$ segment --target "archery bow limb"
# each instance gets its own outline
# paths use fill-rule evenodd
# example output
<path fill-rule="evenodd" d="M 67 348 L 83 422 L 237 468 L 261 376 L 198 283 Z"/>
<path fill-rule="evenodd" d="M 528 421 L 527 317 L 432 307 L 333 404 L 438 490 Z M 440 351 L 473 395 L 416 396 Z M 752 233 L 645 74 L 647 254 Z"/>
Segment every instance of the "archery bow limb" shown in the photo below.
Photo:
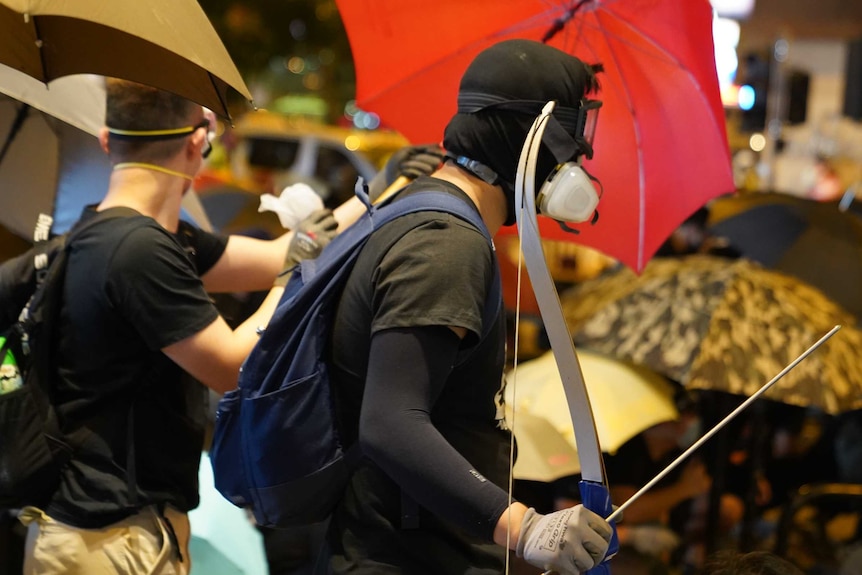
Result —
<path fill-rule="evenodd" d="M 606 482 L 602 455 L 588 393 L 572 339 L 564 319 L 557 292 L 545 259 L 538 228 L 535 200 L 535 170 L 538 151 L 546 124 L 555 104 L 550 101 L 538 116 L 526 138 L 519 161 L 515 184 L 516 215 L 522 251 L 529 276 L 561 377 L 573 424 L 581 467 L 580 491 L 584 506 L 603 517 L 609 517 L 613 510 Z M 587 572 L 592 575 L 609 574 L 607 560 L 617 552 L 619 546 L 614 523 L 610 547 L 604 561 Z"/>

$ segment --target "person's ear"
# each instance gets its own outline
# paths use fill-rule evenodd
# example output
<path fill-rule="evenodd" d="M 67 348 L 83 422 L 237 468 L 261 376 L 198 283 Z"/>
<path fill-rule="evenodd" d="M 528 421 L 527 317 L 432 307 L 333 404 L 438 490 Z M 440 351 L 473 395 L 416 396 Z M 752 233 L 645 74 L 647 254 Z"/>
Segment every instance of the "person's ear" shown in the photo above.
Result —
<path fill-rule="evenodd" d="M 200 157 L 207 137 L 207 131 L 203 128 L 198 128 L 189 138 L 190 145 L 187 148 L 187 153 L 189 158 Z"/>
<path fill-rule="evenodd" d="M 98 140 L 101 148 L 105 154 L 109 154 L 109 132 L 107 127 L 102 127 L 99 131 L 98 136 Z"/>

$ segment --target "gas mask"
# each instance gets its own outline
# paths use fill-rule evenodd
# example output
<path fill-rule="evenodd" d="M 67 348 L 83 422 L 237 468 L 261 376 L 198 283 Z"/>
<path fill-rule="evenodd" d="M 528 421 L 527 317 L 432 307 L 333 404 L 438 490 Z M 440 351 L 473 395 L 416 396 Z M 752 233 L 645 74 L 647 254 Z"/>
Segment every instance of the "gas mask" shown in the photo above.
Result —
<path fill-rule="evenodd" d="M 536 203 L 540 213 L 557 221 L 564 230 L 578 233 L 566 223 L 595 222 L 598 216 L 597 207 L 600 195 L 593 183 L 595 179 L 586 172 L 580 163 L 583 157 L 592 158 L 592 147 L 600 101 L 585 100 L 579 109 L 575 140 L 584 152 L 577 159 L 559 164 L 542 185 L 536 197 Z M 555 105 L 552 101 L 548 103 L 538 117 L 526 139 L 532 138 L 531 151 L 527 164 L 529 169 L 534 172 L 538 149 L 544 135 L 549 117 Z M 545 143 L 554 151 L 554 141 Z"/>
<path fill-rule="evenodd" d="M 580 162 L 567 162 L 558 166 L 545 182 L 539 192 L 537 202 L 540 213 L 561 223 L 566 222 L 578 223 L 597 218 L 597 207 L 599 199 L 599 195 L 586 171 L 581 167 Z"/>

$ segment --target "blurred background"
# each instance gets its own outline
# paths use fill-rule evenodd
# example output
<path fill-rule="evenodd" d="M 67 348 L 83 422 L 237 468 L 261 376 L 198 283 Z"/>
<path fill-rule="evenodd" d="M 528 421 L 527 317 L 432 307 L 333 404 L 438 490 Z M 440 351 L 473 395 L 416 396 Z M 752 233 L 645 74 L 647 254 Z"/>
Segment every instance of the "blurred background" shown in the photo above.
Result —
<path fill-rule="evenodd" d="M 862 225 L 857 197 L 862 194 L 862 0 L 713 0 L 715 56 L 737 197 L 714 200 L 690 216 L 656 253 L 658 262 L 643 274 L 716 274 L 774 288 L 782 305 L 802 292 L 804 305 L 815 311 L 832 310 L 833 300 L 844 308 L 825 319 L 840 318 L 849 341 L 862 345 L 862 333 L 850 332 L 862 316 Z M 194 184 L 204 223 L 219 231 L 272 238 L 284 231 L 274 212 L 259 213 L 260 196 L 299 182 L 310 185 L 330 208 L 352 196 L 357 177 L 373 178 L 394 151 L 412 142 L 355 104 L 356 78 L 351 51 L 335 0 L 199 0 L 250 89 L 258 111 L 234 92 L 229 92 L 232 122 L 219 121 L 213 152 Z M 704 450 L 705 470 L 692 464 L 670 486 L 696 492 L 702 523 L 663 521 L 646 524 L 632 536 L 647 551 L 631 571 L 618 559 L 614 573 L 695 573 L 704 553 L 728 543 L 742 549 L 768 549 L 790 558 L 809 574 L 862 574 L 862 375 L 843 373 L 829 380 L 824 367 L 814 390 L 790 383 L 784 401 L 767 401 Z M 626 455 L 629 441 L 657 442 L 675 456 L 681 436 L 697 432 L 688 424 L 697 418 L 705 426 L 721 418 L 753 389 L 708 389 L 703 382 L 693 395 L 695 367 L 706 361 L 691 350 L 690 372 L 676 373 L 622 353 L 589 355 L 603 345 L 622 350 L 619 342 L 586 339 L 615 306 L 637 311 L 638 306 L 623 298 L 638 294 L 635 274 L 607 255 L 570 241 L 545 241 L 545 254 L 586 370 L 592 360 L 594 383 L 611 373 L 613 381 L 626 381 L 632 407 L 615 429 L 622 434 L 612 449 Z M 517 359 L 525 362 L 521 385 L 534 383 L 533 415 L 541 416 L 534 431 L 517 437 L 524 456 L 516 470 L 518 497 L 546 510 L 576 498 L 577 453 L 569 442 L 568 412 L 554 420 L 550 409 L 539 409 L 540 399 L 557 406 L 565 404 L 545 388 L 560 389 L 534 296 L 525 288 L 515 313 L 519 254 L 516 235 L 496 239 L 510 326 L 519 328 Z M 320 532 L 281 534 L 255 530 L 244 515 L 215 492 L 207 459 L 201 467 L 202 506 L 194 512 L 196 575 L 227 573 L 265 574 L 307 573 Z M 707 326 L 684 325 L 681 319 L 656 338 L 656 354 L 683 339 L 706 349 Z M 772 331 L 760 341 L 743 339 L 728 330 L 720 333 L 722 346 L 734 341 L 736 355 L 745 358 L 768 347 L 784 352 L 784 334 Z M 20 527 L 9 517 L 0 522 L 0 572 L 19 559 Z M 257 293 L 221 297 L 217 303 L 230 323 L 239 323 L 255 305 Z M 760 292 L 737 293 L 728 279 L 708 316 L 744 309 L 740 302 Z M 0 228 L 0 261 L 29 248 L 28 234 Z M 823 293 L 751 269 L 742 256 L 816 286 Z M 649 300 L 644 329 L 654 330 L 653 302 L 679 303 L 691 295 L 667 291 Z M 678 536 L 675 544 L 657 554 L 655 523 Z M 568 465 L 541 470 L 550 444 L 562 446 L 552 457 L 566 456 Z M 848 345 L 840 365 L 859 366 L 857 348 Z M 695 293 L 713 276 L 691 275 Z M 538 448 L 532 469 L 525 462 L 533 438 Z M 620 412 L 620 392 L 609 399 L 610 412 Z M 748 378 L 757 387 L 778 370 Z M 611 484 L 626 484 L 617 462 Z M 825 402 L 823 389 L 836 391 L 835 401 Z M 636 514 L 627 514 L 630 529 L 635 533 Z M 741 325 L 745 318 L 733 316 L 728 325 Z M 779 309 L 774 299 L 760 309 Z"/>

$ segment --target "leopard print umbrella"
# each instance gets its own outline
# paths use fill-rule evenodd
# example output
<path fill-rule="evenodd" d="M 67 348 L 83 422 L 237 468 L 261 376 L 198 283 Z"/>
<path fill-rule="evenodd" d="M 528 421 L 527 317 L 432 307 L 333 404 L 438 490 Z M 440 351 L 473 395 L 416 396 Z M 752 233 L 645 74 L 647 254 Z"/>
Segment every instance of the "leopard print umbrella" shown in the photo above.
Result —
<path fill-rule="evenodd" d="M 832 414 L 862 408 L 862 331 L 855 327 L 856 318 L 809 284 L 743 259 L 731 260 L 710 256 L 699 255 L 680 258 L 659 258 L 650 262 L 639 277 L 625 267 L 581 284 L 561 295 L 561 303 L 576 344 L 652 368 L 691 389 L 705 389 L 747 396 L 754 393 L 836 324 L 844 326 L 837 334 L 775 384 L 763 397 L 798 406 L 814 406 Z"/>

